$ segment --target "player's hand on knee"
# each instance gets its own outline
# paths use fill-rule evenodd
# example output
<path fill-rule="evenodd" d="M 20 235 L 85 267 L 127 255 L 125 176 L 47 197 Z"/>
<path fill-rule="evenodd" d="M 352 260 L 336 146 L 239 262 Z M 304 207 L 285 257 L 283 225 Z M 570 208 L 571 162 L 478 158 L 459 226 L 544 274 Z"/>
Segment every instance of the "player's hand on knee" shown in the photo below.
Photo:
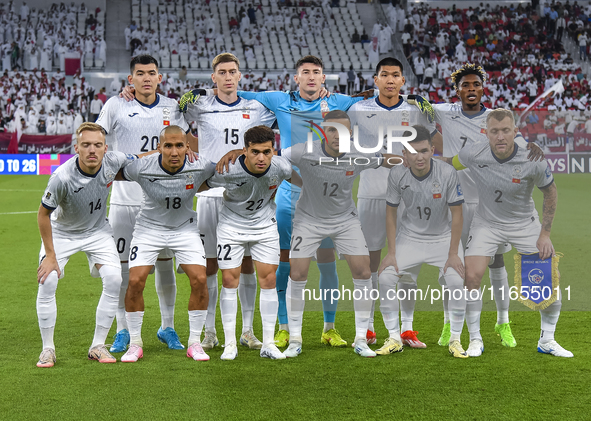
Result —
<path fill-rule="evenodd" d="M 536 143 L 532 142 L 528 142 L 527 145 L 527 150 L 529 150 L 528 159 L 531 161 L 540 161 L 544 159 L 545 155 L 543 151 Z"/>
<path fill-rule="evenodd" d="M 399 272 L 395 255 L 391 254 L 387 254 L 382 261 L 379 267 L 378 271 L 378 275 L 380 275 L 387 267 L 392 266 L 395 270 L 397 274 Z"/>
<path fill-rule="evenodd" d="M 555 251 L 552 243 L 549 236 L 541 234 L 537 241 L 536 245 L 539 251 L 540 258 L 544 260 L 554 255 Z"/>
<path fill-rule="evenodd" d="M 229 152 L 221 158 L 218 162 L 216 166 L 216 171 L 221 174 L 229 171 L 229 163 L 233 164 L 237 161 L 235 160 L 244 152 L 240 149 L 236 149 Z"/>
<path fill-rule="evenodd" d="M 129 85 L 124 87 L 122 91 L 119 95 L 120 98 L 124 98 L 127 102 L 131 101 L 135 99 L 135 89 L 133 85 Z"/>
<path fill-rule="evenodd" d="M 38 269 L 37 278 L 39 284 L 43 284 L 49 275 L 52 271 L 56 271 L 58 275 L 58 278 L 61 277 L 61 271 L 55 257 L 46 256 L 41 263 Z"/>
<path fill-rule="evenodd" d="M 450 268 L 454 269 L 459 275 L 462 279 L 465 279 L 465 269 L 463 264 L 461 260 L 458 255 L 459 254 L 452 254 L 450 255 L 449 255 L 443 270 L 444 274 L 448 273 L 447 272 L 447 269 Z"/>

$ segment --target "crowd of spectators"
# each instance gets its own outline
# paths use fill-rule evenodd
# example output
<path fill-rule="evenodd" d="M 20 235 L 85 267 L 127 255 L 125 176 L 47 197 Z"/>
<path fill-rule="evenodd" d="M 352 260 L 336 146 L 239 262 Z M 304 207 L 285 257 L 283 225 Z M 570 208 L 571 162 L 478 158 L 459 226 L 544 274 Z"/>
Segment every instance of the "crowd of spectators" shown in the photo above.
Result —
<path fill-rule="evenodd" d="M 530 4 L 504 5 L 481 4 L 477 8 L 458 9 L 455 5 L 449 9 L 431 8 L 427 4 L 419 5 L 411 2 L 406 12 L 399 7 L 387 6 L 387 13 L 390 26 L 400 31 L 404 51 L 419 81 L 419 91 L 435 102 L 454 100 L 455 94 L 451 87 L 450 74 L 466 62 L 481 64 L 490 76 L 485 92 L 487 105 L 494 107 L 526 108 L 533 99 L 561 80 L 577 101 L 570 108 L 585 109 L 590 87 L 578 61 L 566 52 L 561 41 L 565 34 L 578 42 L 591 29 L 587 21 L 591 13 L 591 4 L 584 7 L 567 2 L 563 4 L 559 2 L 535 9 Z"/>
<path fill-rule="evenodd" d="M 347 1 L 289 1 L 269 0 L 264 7 L 261 2 L 220 1 L 215 3 L 208 0 L 171 1 L 166 5 L 157 5 L 145 3 L 139 5 L 142 14 L 136 11 L 136 17 L 125 30 L 126 47 L 132 55 L 151 54 L 160 60 L 164 67 L 198 67 L 198 61 L 202 68 L 218 54 L 227 50 L 247 62 L 258 60 L 264 63 L 264 68 L 282 68 L 284 59 L 308 54 L 311 43 L 316 44 L 315 38 L 321 37 L 326 30 L 334 30 L 331 36 L 341 36 L 337 29 L 339 15 L 334 11 L 336 6 L 348 14 Z M 341 50 L 340 55 L 350 55 L 352 59 L 366 61 L 366 52 Z M 356 42 L 347 32 L 343 41 L 348 44 Z M 362 38 L 367 42 L 369 37 L 364 32 L 361 36 L 356 28 L 360 43 Z M 282 39 L 287 40 L 280 50 L 274 50 Z M 340 59 L 335 53 L 334 61 Z M 353 32 L 348 23 L 347 30 Z"/>
<path fill-rule="evenodd" d="M 74 133 L 77 127 L 84 121 L 92 121 L 98 105 L 98 113 L 107 99 L 106 88 L 94 89 L 79 72 L 74 76 L 71 83 L 67 84 L 65 76 L 62 72 L 48 73 L 41 71 L 18 71 L 11 72 L 5 71 L 0 77 L 0 131 L 14 132 L 17 128 L 26 134 L 41 135 L 70 134 Z M 110 86 L 111 94 L 120 92 L 121 81 L 116 81 Z"/>
<path fill-rule="evenodd" d="M 105 28 L 102 22 L 97 20 L 95 15 L 101 12 L 99 8 L 90 11 L 84 4 L 76 5 L 73 1 L 69 6 L 64 3 L 54 3 L 46 9 L 30 7 L 24 1 L 21 7 L 17 9 L 12 0 L 5 4 L 0 2 L 0 58 L 2 65 L 2 71 L 9 70 L 39 70 L 50 71 L 54 68 L 59 68 L 62 61 L 67 53 L 75 53 L 82 57 L 90 58 L 101 63 L 106 62 L 106 43 L 104 39 Z"/>

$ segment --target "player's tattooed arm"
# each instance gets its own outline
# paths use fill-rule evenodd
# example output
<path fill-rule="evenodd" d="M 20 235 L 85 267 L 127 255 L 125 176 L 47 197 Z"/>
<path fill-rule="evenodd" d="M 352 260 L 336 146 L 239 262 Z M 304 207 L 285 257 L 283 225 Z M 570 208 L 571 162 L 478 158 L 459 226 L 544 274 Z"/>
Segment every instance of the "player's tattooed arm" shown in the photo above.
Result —
<path fill-rule="evenodd" d="M 380 264 L 378 271 L 380 275 L 386 267 L 392 266 L 398 273 L 398 268 L 396 258 L 396 251 L 395 247 L 396 231 L 397 209 L 399 208 L 392 206 L 387 205 L 386 214 L 386 231 L 388 242 L 388 250 L 386 255 Z"/>
<path fill-rule="evenodd" d="M 541 189 L 544 198 L 543 203 L 543 212 L 541 232 L 536 244 L 541 258 L 546 259 L 554 255 L 554 248 L 550 239 L 551 230 L 556 210 L 557 202 L 557 189 L 555 183 L 553 183 L 548 186 Z"/>
<path fill-rule="evenodd" d="M 50 218 L 52 211 L 46 208 L 42 205 L 40 205 L 37 220 L 40 233 L 43 243 L 45 251 L 45 256 L 40 263 L 37 274 L 37 279 L 39 284 L 43 284 L 52 271 L 56 271 L 58 275 L 58 279 L 62 275 L 57 260 L 53 244 L 51 223 Z"/>
<path fill-rule="evenodd" d="M 237 158 L 244 153 L 243 149 L 237 149 L 229 152 L 220 159 L 216 166 L 216 171 L 221 174 L 225 171 L 229 171 L 229 167 L 230 163 L 234 164 Z"/>
<path fill-rule="evenodd" d="M 455 206 L 450 206 L 449 208 L 451 212 L 452 218 L 451 236 L 450 247 L 447 260 L 444 269 L 444 275 L 448 268 L 453 268 L 460 276 L 463 280 L 465 277 L 465 269 L 461 259 L 459 257 L 458 253 L 462 230 L 463 225 L 462 204 Z"/>
<path fill-rule="evenodd" d="M 542 149 L 534 142 L 528 142 L 527 145 L 527 150 L 529 150 L 528 159 L 533 162 L 542 160 L 546 157 Z"/>

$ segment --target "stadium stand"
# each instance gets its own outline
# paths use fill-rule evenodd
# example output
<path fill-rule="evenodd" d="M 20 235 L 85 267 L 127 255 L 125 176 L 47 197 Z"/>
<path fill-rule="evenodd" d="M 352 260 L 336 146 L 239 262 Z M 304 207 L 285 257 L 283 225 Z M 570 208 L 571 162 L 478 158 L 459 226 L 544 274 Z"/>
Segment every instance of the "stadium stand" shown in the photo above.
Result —
<path fill-rule="evenodd" d="M 98 7 L 92 11 L 83 4 L 77 5 L 72 2 L 70 6 L 55 3 L 46 7 L 29 7 L 25 1 L 18 9 L 11 0 L 8 4 L 0 3 L 0 52 L 3 71 L 16 69 L 21 70 L 47 70 L 58 69 L 65 70 L 65 58 L 81 58 L 80 66 L 89 69 L 102 69 L 106 60 L 106 43 L 104 39 L 105 25 L 105 12 Z"/>
<path fill-rule="evenodd" d="M 190 69 L 208 70 L 213 57 L 223 51 L 233 52 L 248 69 L 269 70 L 286 68 L 291 69 L 299 57 L 308 54 L 314 54 L 324 58 L 329 71 L 353 68 L 357 70 L 370 69 L 372 64 L 369 60 L 369 43 L 362 43 L 360 39 L 364 31 L 355 2 L 340 1 L 341 7 L 331 7 L 329 2 L 295 2 L 298 6 L 279 6 L 277 0 L 262 0 L 254 6 L 233 1 L 207 1 L 201 0 L 172 2 L 165 5 L 134 1 L 132 3 L 132 23 L 126 30 L 126 44 L 133 55 L 145 53 L 151 54 L 159 59 L 163 68 L 177 69 L 183 66 Z M 355 32 L 359 41 L 353 42 Z"/>

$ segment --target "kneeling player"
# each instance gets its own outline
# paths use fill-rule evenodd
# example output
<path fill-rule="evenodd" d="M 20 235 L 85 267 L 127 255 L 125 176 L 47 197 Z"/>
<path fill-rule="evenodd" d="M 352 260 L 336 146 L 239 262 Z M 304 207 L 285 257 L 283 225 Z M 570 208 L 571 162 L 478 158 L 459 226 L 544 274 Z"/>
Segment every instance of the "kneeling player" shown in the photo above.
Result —
<path fill-rule="evenodd" d="M 130 269 L 129 284 L 125 298 L 126 316 L 130 334 L 130 347 L 120 360 L 124 362 L 134 362 L 143 357 L 141 330 L 144 312 L 143 292 L 147 278 L 160 253 L 165 252 L 173 253 L 177 263 L 190 278 L 191 292 L 188 305 L 190 333 L 188 344 L 187 356 L 199 361 L 209 360 L 209 356 L 203 351 L 199 341 L 207 313 L 208 293 L 206 285 L 205 259 L 203 247 L 197 227 L 197 216 L 193 209 L 193 198 L 198 188 L 215 172 L 212 162 L 200 159 L 192 163 L 185 159 L 188 146 L 185 132 L 179 126 L 169 126 L 161 132 L 158 149 L 160 153 L 130 165 L 121 172 L 122 179 L 138 182 L 144 193 L 144 200 L 137 218 L 129 255 Z"/>
<path fill-rule="evenodd" d="M 38 274 L 39 288 L 37 298 L 37 311 L 43 344 L 43 348 L 37 367 L 52 367 L 55 362 L 54 330 L 57 313 L 55 294 L 58 282 L 63 276 L 65 266 L 72 255 L 83 250 L 87 256 L 92 276 L 102 278 L 103 290 L 97 307 L 95 333 L 88 357 L 103 363 L 113 363 L 117 360 L 109 353 L 104 344 L 117 310 L 118 294 L 121 283 L 121 269 L 112 231 L 106 219 L 107 201 L 110 187 L 118 171 L 135 159 L 136 155 L 128 155 L 118 152 L 106 152 L 105 133 L 101 126 L 93 123 L 84 123 L 78 128 L 75 148 L 77 155 L 58 168 L 51 177 L 42 199 L 38 214 L 38 223 L 42 241 Z"/>
<path fill-rule="evenodd" d="M 226 187 L 217 232 L 218 264 L 222 272 L 222 282 L 223 286 L 220 298 L 220 306 L 225 338 L 225 347 L 221 360 L 233 360 L 237 357 L 236 334 L 237 290 L 239 284 L 242 261 L 245 251 L 249 250 L 255 265 L 260 287 L 260 310 L 263 328 L 263 343 L 260 353 L 261 357 L 276 359 L 286 359 L 276 346 L 273 338 L 278 307 L 277 292 L 275 288 L 276 272 L 279 262 L 279 242 L 273 197 L 280 183 L 291 178 L 291 166 L 286 159 L 274 155 L 274 133 L 268 126 L 255 126 L 244 133 L 244 152 L 225 174 L 216 174 L 206 183 L 210 187 Z"/>
<path fill-rule="evenodd" d="M 327 127 L 325 131 L 327 140 L 312 142 L 312 151 L 308 153 L 308 143 L 301 143 L 282 151 L 282 155 L 286 157 L 300 169 L 303 182 L 302 193 L 295 210 L 290 257 L 291 270 L 287 291 L 287 306 L 289 321 L 290 337 L 289 346 L 284 353 L 287 357 L 295 357 L 301 353 L 302 341 L 302 323 L 305 300 L 303 295 L 306 284 L 310 262 L 324 238 L 331 237 L 339 254 L 345 257 L 351 271 L 355 290 L 361 298 L 354 300 L 356 335 L 354 346 L 355 352 L 364 357 L 372 357 L 376 355 L 368 346 L 366 337 L 372 302 L 370 297 L 371 279 L 369 253 L 357 214 L 357 210 L 352 198 L 352 191 L 355 179 L 363 170 L 392 165 L 378 153 L 361 153 L 354 150 L 353 142 L 350 146 L 351 153 L 342 154 L 339 150 L 339 133 L 335 127 Z M 324 120 L 344 125 L 351 132 L 351 124 L 349 118 L 345 112 L 337 110 L 329 112 Z M 351 141 L 348 136 L 342 143 Z M 396 159 L 391 162 L 396 164 L 401 162 Z"/>
<path fill-rule="evenodd" d="M 527 159 L 527 151 L 516 144 L 514 140 L 518 131 L 511 110 L 497 109 L 487 115 L 487 130 L 488 143 L 483 142 L 465 147 L 453 158 L 445 158 L 458 169 L 469 168 L 479 193 L 479 201 L 470 229 L 470 234 L 466 247 L 466 286 L 469 290 L 466 303 L 474 303 L 469 307 L 477 313 L 474 317 L 476 329 L 470 331 L 470 344 L 467 351 L 470 356 L 480 356 L 485 348 L 480 333 L 480 314 L 482 307 L 482 294 L 479 290 L 486 267 L 500 244 L 509 243 L 521 254 L 539 254 L 541 259 L 547 259 L 554 254 L 550 233 L 557 203 L 557 191 L 551 171 L 546 161 L 532 162 Z M 560 295 L 557 300 L 541 311 L 541 333 L 537 348 L 539 352 L 561 357 L 572 357 L 573 353 L 560 346 L 553 338 L 560 312 L 561 304 Z M 532 196 L 534 185 L 542 191 L 544 198 L 542 225 L 539 219 Z"/>
<path fill-rule="evenodd" d="M 398 282 L 403 275 L 409 275 L 415 284 L 422 264 L 428 264 L 438 267 L 450 294 L 451 332 L 449 351 L 454 357 L 467 358 L 468 356 L 461 346 L 460 337 L 465 315 L 465 309 L 463 253 L 460 242 L 462 227 L 462 209 L 463 197 L 457 175 L 453 167 L 432 159 L 434 149 L 429 130 L 422 126 L 414 126 L 418 136 L 410 143 L 416 151 L 415 155 L 405 149 L 403 153 L 411 168 L 396 167 L 391 170 L 388 179 L 386 226 L 388 242 L 388 253 L 384 258 L 379 268 L 380 307 L 385 325 L 389 332 L 389 337 L 381 348 L 376 351 L 380 356 L 402 351 L 399 321 L 399 303 L 396 289 Z M 402 201 L 406 205 L 401 220 L 401 228 L 397 237 L 397 208 Z"/>

